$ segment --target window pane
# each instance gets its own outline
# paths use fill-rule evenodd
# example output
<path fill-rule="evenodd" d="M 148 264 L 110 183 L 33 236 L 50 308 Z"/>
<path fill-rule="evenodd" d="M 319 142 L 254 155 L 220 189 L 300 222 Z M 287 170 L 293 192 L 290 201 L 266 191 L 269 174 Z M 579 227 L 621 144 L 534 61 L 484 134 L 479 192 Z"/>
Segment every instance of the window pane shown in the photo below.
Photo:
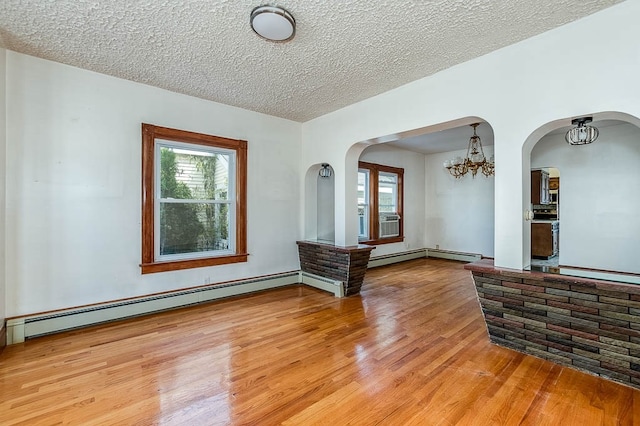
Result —
<path fill-rule="evenodd" d="M 357 194 L 358 200 L 358 204 L 361 205 L 368 204 L 368 200 L 369 186 L 368 182 L 369 180 L 369 172 L 365 170 L 358 170 L 358 190 Z"/>
<path fill-rule="evenodd" d="M 358 214 L 359 230 L 358 235 L 359 239 L 369 239 L 369 170 L 358 170 L 358 186 L 357 190 L 358 204 Z"/>
<path fill-rule="evenodd" d="M 165 199 L 176 199 L 227 200 L 229 193 L 229 166 L 230 158 L 229 154 L 192 150 L 166 146 L 161 146 L 160 151 L 161 155 L 160 198 Z"/>
<path fill-rule="evenodd" d="M 397 212 L 397 191 L 398 175 L 394 173 L 380 172 L 378 181 L 379 181 L 378 195 L 379 199 L 379 212 L 382 213 Z"/>
<path fill-rule="evenodd" d="M 229 204 L 225 203 L 192 203 L 174 202 L 170 203 L 160 202 L 160 224 L 159 247 L 161 256 L 184 253 L 193 253 L 230 250 Z"/>

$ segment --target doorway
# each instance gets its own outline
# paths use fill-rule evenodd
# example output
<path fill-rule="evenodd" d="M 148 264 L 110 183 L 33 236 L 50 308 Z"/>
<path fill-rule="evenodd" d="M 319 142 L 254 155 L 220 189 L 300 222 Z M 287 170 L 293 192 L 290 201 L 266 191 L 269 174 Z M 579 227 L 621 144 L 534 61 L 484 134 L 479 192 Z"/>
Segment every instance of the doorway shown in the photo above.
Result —
<path fill-rule="evenodd" d="M 560 242 L 560 176 L 559 169 L 552 167 L 531 169 L 531 194 L 532 210 L 534 214 L 531 224 L 531 267 L 555 268 L 559 266 Z"/>

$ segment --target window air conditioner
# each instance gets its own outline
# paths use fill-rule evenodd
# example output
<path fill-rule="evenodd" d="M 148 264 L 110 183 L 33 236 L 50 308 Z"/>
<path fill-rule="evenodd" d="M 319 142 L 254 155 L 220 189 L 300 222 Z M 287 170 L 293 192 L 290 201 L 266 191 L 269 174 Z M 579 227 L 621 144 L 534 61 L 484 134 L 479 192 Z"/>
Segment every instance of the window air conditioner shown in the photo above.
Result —
<path fill-rule="evenodd" d="M 380 214 L 379 223 L 379 238 L 395 237 L 400 235 L 400 216 L 397 214 Z"/>

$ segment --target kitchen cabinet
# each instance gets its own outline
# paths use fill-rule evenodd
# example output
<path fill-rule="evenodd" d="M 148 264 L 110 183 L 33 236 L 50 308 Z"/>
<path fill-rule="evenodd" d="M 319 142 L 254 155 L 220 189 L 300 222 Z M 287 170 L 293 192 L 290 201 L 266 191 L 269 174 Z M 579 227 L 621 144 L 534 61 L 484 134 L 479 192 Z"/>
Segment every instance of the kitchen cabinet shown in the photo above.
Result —
<path fill-rule="evenodd" d="M 544 170 L 531 170 L 531 201 L 533 205 L 547 204 L 550 202 L 549 185 L 549 173 Z"/>
<path fill-rule="evenodd" d="M 559 246 L 559 221 L 543 221 L 537 222 L 535 221 L 531 223 L 531 256 L 535 258 L 540 258 L 547 259 L 558 254 Z"/>

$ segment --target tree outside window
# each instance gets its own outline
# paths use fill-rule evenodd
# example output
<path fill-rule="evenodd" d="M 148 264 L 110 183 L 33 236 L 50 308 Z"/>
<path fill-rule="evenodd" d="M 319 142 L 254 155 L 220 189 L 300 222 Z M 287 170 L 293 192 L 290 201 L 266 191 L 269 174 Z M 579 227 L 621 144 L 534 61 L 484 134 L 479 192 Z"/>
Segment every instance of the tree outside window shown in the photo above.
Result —
<path fill-rule="evenodd" d="M 143 256 L 142 269 L 143 273 L 155 272 L 246 261 L 246 142 L 143 124 Z"/>

